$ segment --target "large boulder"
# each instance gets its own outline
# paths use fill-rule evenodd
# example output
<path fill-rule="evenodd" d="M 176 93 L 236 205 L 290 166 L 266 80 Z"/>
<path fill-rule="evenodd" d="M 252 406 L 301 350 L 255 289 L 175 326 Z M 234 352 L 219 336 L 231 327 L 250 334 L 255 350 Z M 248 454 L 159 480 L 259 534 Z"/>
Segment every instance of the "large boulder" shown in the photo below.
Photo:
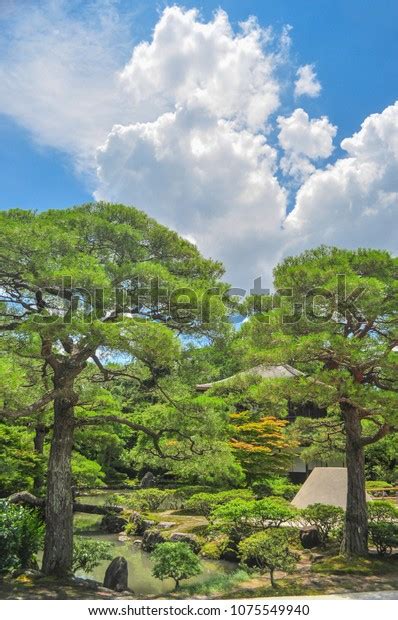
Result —
<path fill-rule="evenodd" d="M 108 533 L 119 533 L 123 531 L 127 523 L 126 519 L 118 515 L 111 513 L 105 514 L 101 522 L 101 528 Z"/>
<path fill-rule="evenodd" d="M 126 559 L 122 556 L 118 556 L 112 560 L 107 569 L 105 574 L 103 586 L 107 588 L 115 591 L 120 592 L 127 590 L 128 586 L 128 567 Z"/>
<path fill-rule="evenodd" d="M 143 476 L 142 480 L 141 478 L 140 486 L 142 489 L 155 487 L 156 485 L 156 479 L 153 473 L 149 471 Z"/>
<path fill-rule="evenodd" d="M 155 529 L 147 529 L 144 533 L 142 540 L 142 549 L 147 552 L 152 552 L 158 544 L 165 542 L 165 538 L 159 530 Z"/>
<path fill-rule="evenodd" d="M 194 553 L 199 553 L 201 546 L 197 538 L 194 534 L 175 532 L 170 537 L 170 542 L 183 542 L 188 543 Z"/>
<path fill-rule="evenodd" d="M 300 540 L 302 545 L 304 549 L 311 549 L 320 545 L 321 543 L 319 533 L 316 527 L 313 526 L 301 528 L 300 533 Z"/>

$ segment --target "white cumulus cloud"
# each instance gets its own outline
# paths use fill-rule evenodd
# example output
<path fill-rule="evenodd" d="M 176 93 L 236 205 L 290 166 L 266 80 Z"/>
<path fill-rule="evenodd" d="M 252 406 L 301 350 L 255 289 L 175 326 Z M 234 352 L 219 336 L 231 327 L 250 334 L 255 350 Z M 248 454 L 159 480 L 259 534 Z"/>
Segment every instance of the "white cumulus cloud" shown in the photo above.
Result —
<path fill-rule="evenodd" d="M 295 83 L 295 95 L 298 97 L 304 95 L 311 97 L 316 97 L 320 95 L 321 89 L 321 85 L 318 79 L 315 71 L 313 65 L 308 64 L 300 67 L 297 71 L 297 79 Z"/>
<path fill-rule="evenodd" d="M 289 214 L 285 223 L 285 229 L 294 241 L 288 249 L 292 251 L 325 243 L 351 247 L 362 246 L 386 248 L 396 253 L 398 249 L 396 234 L 398 215 L 398 101 L 380 113 L 369 116 L 363 123 L 360 130 L 351 137 L 343 140 L 341 146 L 347 153 L 347 157 L 339 159 L 333 164 L 312 174 L 298 191 L 294 210 Z"/>
<path fill-rule="evenodd" d="M 285 152 L 285 154 L 281 160 L 281 167 L 284 173 L 292 176 L 299 180 L 308 176 L 315 171 L 315 166 L 309 161 L 327 158 L 332 154 L 333 148 L 333 140 L 337 131 L 337 127 L 331 124 L 328 118 L 324 116 L 316 119 L 310 119 L 308 114 L 302 108 L 298 108 L 288 117 L 279 116 L 277 119 L 277 124 L 279 128 L 278 140 L 280 145 Z"/>

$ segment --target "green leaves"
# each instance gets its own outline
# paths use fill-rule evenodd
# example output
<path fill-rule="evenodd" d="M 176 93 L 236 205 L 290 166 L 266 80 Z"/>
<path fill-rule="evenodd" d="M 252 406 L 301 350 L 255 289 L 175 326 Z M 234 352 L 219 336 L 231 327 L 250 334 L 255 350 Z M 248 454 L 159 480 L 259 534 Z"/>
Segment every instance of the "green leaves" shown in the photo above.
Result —
<path fill-rule="evenodd" d="M 177 588 L 181 580 L 187 579 L 201 573 L 201 564 L 197 556 L 193 552 L 188 544 L 184 542 L 165 542 L 157 546 L 151 556 L 154 563 L 152 572 L 155 577 L 162 580 L 168 578 L 174 579 Z"/>

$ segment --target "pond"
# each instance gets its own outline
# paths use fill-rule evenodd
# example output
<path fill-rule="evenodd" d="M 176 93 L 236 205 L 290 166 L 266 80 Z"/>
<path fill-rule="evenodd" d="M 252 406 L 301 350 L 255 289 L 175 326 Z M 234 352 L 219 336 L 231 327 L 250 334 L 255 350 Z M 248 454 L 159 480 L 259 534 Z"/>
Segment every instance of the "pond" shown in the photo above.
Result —
<path fill-rule="evenodd" d="M 111 553 L 113 557 L 122 556 L 127 560 L 129 577 L 128 586 L 137 595 L 149 596 L 164 595 L 172 591 L 174 587 L 174 581 L 170 579 L 162 581 L 152 576 L 152 561 L 150 555 L 142 550 L 140 545 L 134 544 L 134 537 L 122 542 L 118 540 L 118 534 L 104 534 L 100 529 L 101 516 L 76 513 L 75 518 L 75 533 L 80 536 L 111 543 Z M 202 573 L 197 576 L 183 582 L 185 584 L 196 584 L 204 582 L 211 576 L 229 573 L 236 569 L 234 563 L 201 559 Z M 109 560 L 103 561 L 91 574 L 77 573 L 78 576 L 87 577 L 103 582 L 106 569 L 109 564 Z M 82 502 L 99 505 L 104 503 L 110 493 L 101 493 L 101 494 L 79 498 Z M 129 495 L 127 490 L 123 495 Z M 167 520 L 172 520 L 172 516 Z"/>

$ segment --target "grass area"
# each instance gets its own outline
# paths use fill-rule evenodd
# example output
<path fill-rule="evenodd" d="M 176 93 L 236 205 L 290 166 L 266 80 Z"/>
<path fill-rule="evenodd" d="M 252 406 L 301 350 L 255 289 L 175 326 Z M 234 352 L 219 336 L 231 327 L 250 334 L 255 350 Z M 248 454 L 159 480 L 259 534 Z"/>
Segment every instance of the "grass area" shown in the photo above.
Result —
<path fill-rule="evenodd" d="M 198 584 L 182 586 L 180 592 L 180 593 L 192 595 L 199 595 L 210 596 L 215 594 L 228 592 L 236 587 L 239 583 L 250 580 L 250 576 L 244 569 L 239 569 L 234 572 L 227 574 L 213 575 L 203 582 Z"/>
<path fill-rule="evenodd" d="M 331 575 L 366 575 L 364 576 L 391 574 L 398 571 L 398 561 L 397 556 L 383 559 L 370 557 L 368 558 L 351 558 L 349 559 L 342 556 L 337 555 L 332 557 L 326 557 L 319 561 L 314 563 L 311 567 L 311 572 L 316 574 Z"/>

